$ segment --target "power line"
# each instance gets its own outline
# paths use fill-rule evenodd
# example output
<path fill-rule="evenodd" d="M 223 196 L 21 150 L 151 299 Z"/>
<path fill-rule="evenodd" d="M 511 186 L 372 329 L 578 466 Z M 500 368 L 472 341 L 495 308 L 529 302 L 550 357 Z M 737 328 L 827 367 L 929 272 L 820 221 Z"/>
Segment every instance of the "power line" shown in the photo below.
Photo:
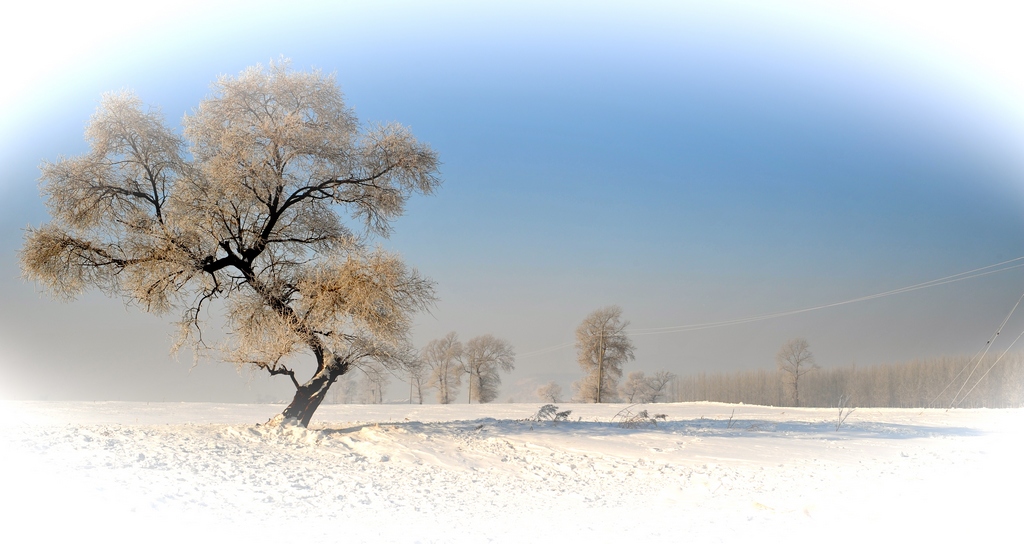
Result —
<path fill-rule="evenodd" d="M 971 377 L 991 348 L 1003 329 L 1014 313 L 1022 301 L 1024 301 L 1024 293 L 1021 296 L 987 342 L 966 364 L 935 397 L 929 404 L 929 406 L 934 406 L 934 404 L 963 374 L 977 359 L 977 363 L 965 379 L 963 384 L 953 397 L 949 407 L 952 408 L 957 404 L 956 400 L 969 382 Z"/>
<path fill-rule="evenodd" d="M 984 379 L 991 371 L 1003 358 L 1024 334 L 1024 330 L 1023 330 L 1008 347 L 1003 352 L 996 360 L 965 394 L 957 404 L 958 408 L 971 393 Z"/>
<path fill-rule="evenodd" d="M 941 278 L 901 288 L 838 302 L 788 311 L 742 318 L 724 321 L 656 328 L 638 329 L 629 329 L 630 336 L 636 336 L 700 330 L 753 322 L 783 317 L 855 303 L 867 301 L 926 288 L 938 286 L 996 273 L 1024 266 L 1024 262 L 1009 266 L 1004 266 L 1014 262 L 1024 260 L 1023 256 L 1014 259 Z"/>
<path fill-rule="evenodd" d="M 1024 298 L 1023 293 L 1016 303 L 998 327 L 995 333 L 987 343 L 984 351 L 978 359 L 974 367 L 965 379 L 964 383 L 954 396 L 949 408 L 952 408 L 960 403 L 955 402 L 957 398 L 969 382 L 974 373 L 981 364 L 984 358 L 987 354 L 995 341 Z M 962 370 L 958 375 L 962 374 Z"/>
<path fill-rule="evenodd" d="M 628 336 L 640 336 L 695 331 L 736 325 L 778 318 L 876 299 L 989 275 L 1017 268 L 1024 267 L 1024 255 L 1013 259 L 940 278 L 896 289 L 843 301 L 799 309 L 722 321 L 654 328 L 632 329 L 624 331 Z M 518 356 L 520 358 L 530 357 L 556 351 L 574 345 L 574 342 L 568 342 L 525 353 Z"/>
<path fill-rule="evenodd" d="M 566 347 L 573 346 L 576 342 L 570 342 L 561 344 L 517 355 L 517 358 L 531 357 L 532 356 L 543 354 L 559 350 Z"/>

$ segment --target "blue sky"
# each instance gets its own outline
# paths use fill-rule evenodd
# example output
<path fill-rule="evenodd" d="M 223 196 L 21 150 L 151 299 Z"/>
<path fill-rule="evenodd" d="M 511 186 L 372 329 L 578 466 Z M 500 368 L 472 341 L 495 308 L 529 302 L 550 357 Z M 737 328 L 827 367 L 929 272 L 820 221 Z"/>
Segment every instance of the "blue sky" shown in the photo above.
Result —
<path fill-rule="evenodd" d="M 914 2 L 803 2 L 561 3 L 343 3 L 338 6 L 299 2 L 286 13 L 272 3 L 190 2 L 142 7 L 112 0 L 72 14 L 40 2 L 39 15 L 8 34 L 4 48 L 21 52 L 10 73 L 20 75 L 3 90 L 0 161 L 0 364 L 6 377 L 0 395 L 22 398 L 249 400 L 284 397 L 288 384 L 242 375 L 224 365 L 172 361 L 168 356 L 170 325 L 93 294 L 71 304 L 52 303 L 19 279 L 15 258 L 23 226 L 47 220 L 36 187 L 39 161 L 85 151 L 82 129 L 103 91 L 131 88 L 175 123 L 205 96 L 214 77 L 284 56 L 297 68 L 335 71 L 350 104 L 363 122 L 399 120 L 440 153 L 445 186 L 436 196 L 414 200 L 385 245 L 438 282 L 439 303 L 416 322 L 417 345 L 455 329 L 464 338 L 488 332 L 509 340 L 524 354 L 570 342 L 578 321 L 595 308 L 618 303 L 636 328 L 703 323 L 814 306 L 898 288 L 1024 255 L 1024 162 L 1019 151 L 1024 140 L 1024 69 L 1011 53 L 1022 49 L 1007 2 L 981 2 L 969 8 L 937 8 Z M 1024 268 L 953 284 L 782 319 L 706 331 L 637 337 L 637 369 L 686 373 L 773 367 L 774 352 L 790 337 L 806 336 L 821 365 L 868 364 L 976 351 L 1024 289 Z M 504 394 L 526 401 L 536 382 L 558 379 L 566 388 L 579 374 L 571 347 L 519 359 Z"/>

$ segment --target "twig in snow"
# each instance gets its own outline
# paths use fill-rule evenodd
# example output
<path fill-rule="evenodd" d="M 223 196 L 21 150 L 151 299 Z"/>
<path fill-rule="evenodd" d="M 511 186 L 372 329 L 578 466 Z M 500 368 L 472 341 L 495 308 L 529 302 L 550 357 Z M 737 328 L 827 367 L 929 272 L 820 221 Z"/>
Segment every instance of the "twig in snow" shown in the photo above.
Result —
<path fill-rule="evenodd" d="M 838 403 L 839 409 L 837 417 L 835 430 L 838 431 L 841 427 L 847 418 L 855 409 L 846 405 L 849 401 L 849 396 L 845 395 L 841 395 Z"/>

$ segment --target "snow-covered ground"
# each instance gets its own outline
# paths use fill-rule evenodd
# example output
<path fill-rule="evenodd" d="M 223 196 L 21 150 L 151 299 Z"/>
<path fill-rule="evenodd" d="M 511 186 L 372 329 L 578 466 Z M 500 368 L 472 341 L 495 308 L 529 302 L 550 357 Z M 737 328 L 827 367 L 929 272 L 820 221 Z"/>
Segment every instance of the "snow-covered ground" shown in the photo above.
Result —
<path fill-rule="evenodd" d="M 701 403 L 661 404 L 645 407 L 668 418 L 654 426 L 625 430 L 614 418 L 624 405 L 560 405 L 573 411 L 569 422 L 529 422 L 541 404 L 322 406 L 310 429 L 257 426 L 283 409 L 280 405 L 102 402 L 0 402 L 6 416 L 0 424 L 0 541 L 70 542 L 101 535 L 109 542 L 293 542 L 310 537 L 329 542 L 738 542 L 957 541 L 1011 541 L 1018 537 L 1024 466 L 1024 410 L 857 409 L 837 432 L 836 411 Z"/>

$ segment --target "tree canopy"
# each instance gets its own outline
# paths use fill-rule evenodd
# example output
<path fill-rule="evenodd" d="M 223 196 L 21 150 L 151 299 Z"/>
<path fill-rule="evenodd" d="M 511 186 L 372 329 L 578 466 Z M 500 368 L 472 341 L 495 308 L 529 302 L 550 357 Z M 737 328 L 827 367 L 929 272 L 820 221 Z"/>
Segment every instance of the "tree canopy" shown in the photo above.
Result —
<path fill-rule="evenodd" d="M 248 68 L 236 77 L 219 77 L 210 94 L 184 121 L 181 137 L 168 127 L 162 115 L 129 92 L 106 94 L 85 130 L 90 152 L 42 164 L 41 188 L 52 221 L 28 231 L 20 256 L 24 275 L 58 298 L 71 299 L 91 287 L 153 313 L 180 312 L 180 345 L 189 345 L 201 354 L 215 348 L 223 359 L 290 377 L 297 393 L 282 415 L 306 426 L 331 384 L 353 366 L 372 360 L 392 368 L 411 358 L 407 339 L 412 314 L 433 302 L 433 284 L 394 254 L 369 246 L 373 238 L 386 238 L 410 195 L 433 193 L 440 185 L 437 154 L 398 123 L 362 126 L 344 101 L 334 76 L 317 71 L 295 72 L 284 62 Z M 214 301 L 222 302 L 228 340 L 213 347 L 203 340 L 207 311 Z M 283 361 L 301 352 L 314 356 L 317 370 L 303 383 Z"/>

